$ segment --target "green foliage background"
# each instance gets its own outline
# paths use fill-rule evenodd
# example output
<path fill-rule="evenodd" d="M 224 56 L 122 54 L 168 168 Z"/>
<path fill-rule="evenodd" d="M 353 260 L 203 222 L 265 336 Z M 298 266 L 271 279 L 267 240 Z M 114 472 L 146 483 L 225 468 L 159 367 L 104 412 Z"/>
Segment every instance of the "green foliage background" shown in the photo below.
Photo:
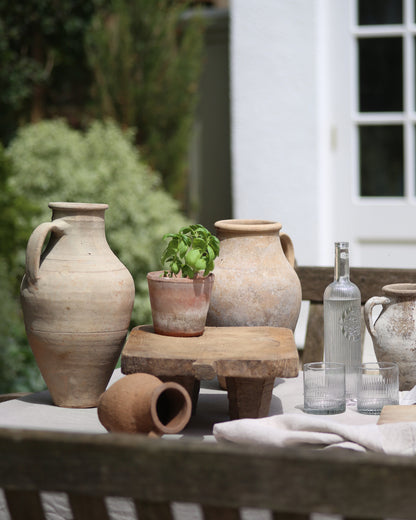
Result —
<path fill-rule="evenodd" d="M 132 273 L 136 286 L 136 296 L 132 325 L 149 322 L 151 318 L 147 292 L 146 272 L 161 268 L 159 261 L 163 235 L 190 223 L 180 210 L 185 207 L 189 144 L 202 59 L 203 25 L 201 17 L 191 15 L 185 23 L 182 15 L 192 2 L 185 0 L 62 0 L 31 0 L 12 2 L 0 0 L 0 311 L 3 317 L 0 326 L 0 392 L 38 390 L 44 385 L 27 343 L 19 301 L 19 285 L 24 272 L 25 248 L 30 234 L 37 225 L 51 218 L 48 201 L 106 202 L 110 205 L 106 213 L 107 239 L 112 249 Z"/>
<path fill-rule="evenodd" d="M 135 281 L 136 291 L 135 302 L 131 326 L 151 322 L 151 316 L 146 277 L 147 272 L 161 268 L 160 255 L 163 247 L 162 238 L 166 232 L 174 231 L 189 222 L 182 214 L 176 201 L 163 189 L 160 177 L 143 162 L 134 143 L 134 132 L 130 130 L 124 132 L 112 121 L 92 123 L 86 132 L 74 130 L 63 120 L 46 121 L 22 127 L 8 148 L 2 162 L 13 169 L 13 174 L 8 176 L 4 188 L 14 201 L 23 201 L 30 193 L 30 207 L 23 206 L 21 214 L 11 213 L 9 221 L 19 227 L 10 263 L 0 256 L 0 312 L 11 319 L 2 321 L 0 328 L 0 392 L 42 388 L 42 382 L 31 355 L 24 332 L 18 299 L 18 274 L 23 275 L 26 243 L 31 231 L 42 222 L 51 220 L 51 211 L 47 205 L 52 201 L 102 202 L 110 205 L 106 213 L 106 234 L 110 247 L 130 271 Z M 14 286 L 9 280 L 11 271 L 16 274 Z"/>
<path fill-rule="evenodd" d="M 43 121 L 22 128 L 7 150 L 8 156 L 13 159 L 15 174 L 9 180 L 10 189 L 19 197 L 30 192 L 30 199 L 41 214 L 30 220 L 30 227 L 34 228 L 41 222 L 51 220 L 51 211 L 48 207 L 48 201 L 102 202 L 109 205 L 106 215 L 106 235 L 111 248 L 131 272 L 136 283 L 136 296 L 133 318 L 134 324 L 151 322 L 150 306 L 148 300 L 146 272 L 161 268 L 160 257 L 164 232 L 174 231 L 189 221 L 182 216 L 176 201 L 163 190 L 160 177 L 143 162 L 137 149 L 133 144 L 134 131 L 123 131 L 112 121 L 92 123 L 85 133 L 72 129 L 62 120 Z"/>
<path fill-rule="evenodd" d="M 25 256 L 24 252 L 29 232 L 28 222 L 38 214 L 36 206 L 30 203 L 25 195 L 21 196 L 14 192 L 9 186 L 9 182 L 14 173 L 13 163 L 10 157 L 6 156 L 5 150 L 0 142 L 0 291 L 0 313 L 2 317 L 0 321 L 0 393 L 15 391 L 38 390 L 44 388 L 44 383 L 34 362 L 33 356 L 28 346 L 23 324 L 19 299 L 19 282 L 23 272 L 22 268 Z"/>
<path fill-rule="evenodd" d="M 47 0 L 29 0 L 13 2 L 0 0 L 0 139 L 6 146 L 20 125 L 47 118 L 64 117 L 76 128 L 84 128 L 90 120 L 112 118 L 124 128 L 136 128 L 135 141 L 148 164 L 161 174 L 165 188 L 185 205 L 188 168 L 188 152 L 202 61 L 205 22 L 196 9 L 190 10 L 191 0 L 61 0 L 54 2 Z"/>
<path fill-rule="evenodd" d="M 151 166 L 162 174 L 165 186 L 175 197 L 184 201 L 187 177 L 189 141 L 197 98 L 198 81 L 201 70 L 204 22 L 202 16 L 194 15 L 179 23 L 189 2 L 178 0 L 112 0 L 97 11 L 86 33 L 86 48 L 87 58 L 94 76 L 94 104 L 97 114 L 115 119 L 124 127 L 134 126 L 137 130 L 136 138 L 145 159 Z"/>
<path fill-rule="evenodd" d="M 85 57 L 84 34 L 89 26 L 97 5 L 101 4 L 101 0 L 61 0 L 54 2 L 47 0 L 18 0 L 14 2 L 7 0 L 0 0 L 0 138 L 4 145 L 8 143 L 19 125 L 45 117 L 50 117 L 57 113 L 68 114 L 72 118 L 79 119 L 80 110 L 87 106 L 92 76 Z"/>

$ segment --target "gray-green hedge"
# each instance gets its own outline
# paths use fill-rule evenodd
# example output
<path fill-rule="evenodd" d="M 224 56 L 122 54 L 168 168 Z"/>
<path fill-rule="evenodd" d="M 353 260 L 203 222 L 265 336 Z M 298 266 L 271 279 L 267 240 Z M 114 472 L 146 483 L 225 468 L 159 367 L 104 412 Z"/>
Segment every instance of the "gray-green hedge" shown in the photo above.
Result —
<path fill-rule="evenodd" d="M 111 248 L 130 271 L 135 281 L 136 291 L 135 305 L 133 313 L 133 324 L 147 323 L 151 321 L 146 275 L 148 271 L 160 269 L 159 257 L 163 245 L 160 240 L 166 232 L 174 232 L 189 221 L 181 214 L 176 201 L 162 189 L 160 176 L 145 164 L 133 143 L 134 135 L 132 131 L 123 132 L 114 122 L 93 122 L 85 133 L 72 129 L 62 120 L 45 121 L 23 127 L 5 152 L 13 160 L 14 174 L 9 180 L 9 186 L 12 192 L 19 196 L 26 196 L 32 205 L 36 205 L 41 213 L 31 220 L 29 227 L 33 230 L 40 222 L 51 220 L 51 211 L 48 207 L 49 201 L 99 202 L 108 204 L 110 208 L 106 212 L 106 235 Z M 23 270 L 24 251 L 21 252 L 20 262 Z"/>

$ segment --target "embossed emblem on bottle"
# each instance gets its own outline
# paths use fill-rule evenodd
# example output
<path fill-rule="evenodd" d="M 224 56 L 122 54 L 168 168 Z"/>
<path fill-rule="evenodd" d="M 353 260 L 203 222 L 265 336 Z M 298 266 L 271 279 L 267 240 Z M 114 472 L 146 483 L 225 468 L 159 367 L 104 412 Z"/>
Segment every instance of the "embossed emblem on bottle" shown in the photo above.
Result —
<path fill-rule="evenodd" d="M 356 341 L 360 340 L 361 330 L 361 313 L 359 308 L 357 313 L 357 307 L 350 306 L 343 310 L 339 319 L 339 323 L 343 336 L 349 341 Z"/>

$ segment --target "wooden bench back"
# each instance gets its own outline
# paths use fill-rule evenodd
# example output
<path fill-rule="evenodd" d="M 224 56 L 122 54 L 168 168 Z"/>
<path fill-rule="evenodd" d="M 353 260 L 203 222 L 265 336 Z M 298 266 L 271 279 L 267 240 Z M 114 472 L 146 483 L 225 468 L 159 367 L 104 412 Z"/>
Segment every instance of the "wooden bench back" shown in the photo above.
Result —
<path fill-rule="evenodd" d="M 0 429 L 0 484 L 9 505 L 12 520 L 39 520 L 45 518 L 39 492 L 67 492 L 74 520 L 105 520 L 109 518 L 105 497 L 128 497 L 133 499 L 139 520 L 172 520 L 172 503 L 186 503 L 199 504 L 205 520 L 239 520 L 241 508 L 257 508 L 271 511 L 273 520 L 301 520 L 309 518 L 309 512 L 317 512 L 342 515 L 346 518 L 392 518 L 415 519 L 416 495 L 414 488 L 416 477 L 416 458 L 352 452 L 347 450 L 317 451 L 224 443 L 204 443 L 187 440 L 152 439 L 139 435 L 117 434 L 74 434 L 58 432 Z"/>
<path fill-rule="evenodd" d="M 302 299 L 310 302 L 310 306 L 304 348 L 302 358 L 303 363 L 323 360 L 323 296 L 325 289 L 334 279 L 334 267 L 298 266 L 296 270 L 302 286 Z M 363 306 L 371 296 L 382 296 L 382 286 L 394 283 L 416 283 L 416 269 L 380 268 L 350 268 L 350 279 L 359 287 Z M 363 322 L 362 331 L 366 330 Z"/>

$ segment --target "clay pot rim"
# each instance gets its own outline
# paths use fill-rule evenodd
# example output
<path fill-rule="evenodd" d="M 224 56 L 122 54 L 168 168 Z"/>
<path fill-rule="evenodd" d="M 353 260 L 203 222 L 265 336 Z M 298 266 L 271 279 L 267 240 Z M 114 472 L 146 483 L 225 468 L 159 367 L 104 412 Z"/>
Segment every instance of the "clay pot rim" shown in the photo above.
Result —
<path fill-rule="evenodd" d="M 279 222 L 267 220 L 253 219 L 229 219 L 227 220 L 222 220 L 216 221 L 214 225 L 217 230 L 224 232 L 224 231 L 235 232 L 253 233 L 264 232 L 274 233 L 279 232 L 282 228 L 282 224 Z"/>
<path fill-rule="evenodd" d="M 86 211 L 90 210 L 91 211 L 104 210 L 108 209 L 108 204 L 104 203 L 97 203 L 75 202 L 49 202 L 48 207 L 52 209 L 77 210 L 77 211 L 82 210 Z"/>
<path fill-rule="evenodd" d="M 192 279 L 183 277 L 163 277 L 164 270 L 159 271 L 155 271 L 147 273 L 147 279 L 154 283 L 164 283 L 187 284 L 193 284 L 214 283 L 215 276 L 213 272 L 204 277 L 203 276 L 196 278 Z"/>
<path fill-rule="evenodd" d="M 158 432 L 165 434 L 173 434 L 178 433 L 184 429 L 188 423 L 190 419 L 192 411 L 192 403 L 189 394 L 185 388 L 176 382 L 165 382 L 156 387 L 152 394 L 150 406 L 151 414 L 154 424 Z M 158 400 L 162 393 L 166 392 L 168 390 L 173 390 L 181 394 L 184 399 L 184 406 L 182 409 L 180 414 L 176 415 L 171 423 L 163 424 L 160 420 L 157 411 L 157 406 Z"/>
<path fill-rule="evenodd" d="M 396 283 L 394 284 L 389 284 L 382 287 L 383 292 L 387 294 L 396 295 L 411 295 L 416 294 L 416 283 Z"/>

